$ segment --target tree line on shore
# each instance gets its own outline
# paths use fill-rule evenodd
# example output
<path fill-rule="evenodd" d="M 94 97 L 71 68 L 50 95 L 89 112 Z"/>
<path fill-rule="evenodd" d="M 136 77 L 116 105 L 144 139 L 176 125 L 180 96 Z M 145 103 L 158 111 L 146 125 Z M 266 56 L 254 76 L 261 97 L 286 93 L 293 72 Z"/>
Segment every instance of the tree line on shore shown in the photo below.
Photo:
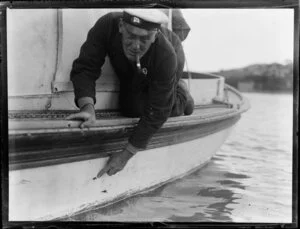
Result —
<path fill-rule="evenodd" d="M 254 64 L 243 68 L 227 70 L 223 70 L 213 73 L 219 75 L 224 76 L 226 83 L 237 88 L 242 91 L 271 91 L 278 92 L 276 91 L 285 92 L 293 91 L 293 64 L 290 62 L 285 64 L 274 63 L 270 64 Z"/>

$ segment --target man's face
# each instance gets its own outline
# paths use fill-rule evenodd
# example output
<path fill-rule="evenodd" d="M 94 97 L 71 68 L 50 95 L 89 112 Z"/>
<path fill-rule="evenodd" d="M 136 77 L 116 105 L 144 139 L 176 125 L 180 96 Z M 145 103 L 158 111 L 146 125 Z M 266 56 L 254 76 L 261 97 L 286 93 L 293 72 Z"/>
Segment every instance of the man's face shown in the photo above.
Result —
<path fill-rule="evenodd" d="M 137 61 L 137 55 L 140 59 L 147 51 L 155 40 L 157 30 L 154 30 L 150 31 L 133 26 L 122 21 L 121 22 L 120 20 L 119 31 L 122 35 L 122 44 L 124 53 L 127 58 L 132 61 Z"/>

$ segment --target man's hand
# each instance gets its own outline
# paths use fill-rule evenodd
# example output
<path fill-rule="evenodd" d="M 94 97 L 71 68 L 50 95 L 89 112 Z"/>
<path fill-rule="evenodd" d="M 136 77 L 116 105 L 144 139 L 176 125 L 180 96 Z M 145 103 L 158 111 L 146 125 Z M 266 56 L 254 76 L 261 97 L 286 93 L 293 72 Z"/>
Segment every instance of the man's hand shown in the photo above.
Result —
<path fill-rule="evenodd" d="M 95 122 L 96 121 L 96 117 L 94 107 L 92 104 L 85 104 L 81 109 L 79 113 L 69 115 L 66 119 L 69 120 L 80 120 L 83 122 L 80 124 L 80 128 L 88 127 L 92 126 Z"/>
<path fill-rule="evenodd" d="M 106 173 L 110 176 L 115 174 L 120 171 L 124 168 L 128 161 L 133 155 L 132 153 L 125 149 L 122 152 L 115 154 L 112 155 L 109 159 L 107 163 L 104 168 L 99 171 L 97 175 L 97 178 L 99 178 Z"/>

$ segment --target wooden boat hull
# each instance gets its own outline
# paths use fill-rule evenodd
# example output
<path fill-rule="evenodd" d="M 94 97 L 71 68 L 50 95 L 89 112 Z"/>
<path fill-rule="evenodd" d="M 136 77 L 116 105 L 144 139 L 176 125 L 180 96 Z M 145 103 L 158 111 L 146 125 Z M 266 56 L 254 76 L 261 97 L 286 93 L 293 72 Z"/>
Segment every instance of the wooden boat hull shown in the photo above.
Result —
<path fill-rule="evenodd" d="M 249 103 L 237 91 L 231 88 L 229 104 L 219 103 L 197 106 L 192 115 L 169 118 L 158 133 L 154 135 L 146 150 L 138 152 L 135 156 L 130 159 L 124 170 L 113 176 L 104 175 L 101 179 L 93 180 L 100 169 L 105 165 L 109 155 L 121 151 L 127 142 L 128 137 L 139 119 L 120 117 L 103 117 L 98 119 L 94 127 L 84 131 L 78 128 L 78 122 L 50 118 L 51 114 L 58 115 L 54 111 L 44 114 L 40 112 L 34 113 L 35 119 L 27 115 L 28 119 L 18 117 L 19 114 L 27 116 L 24 112 L 18 113 L 10 112 L 12 116 L 9 123 L 10 130 L 9 147 L 9 220 L 16 221 L 61 219 L 86 211 L 108 205 L 125 198 L 160 186 L 166 183 L 184 176 L 206 164 L 225 141 L 233 127 L 238 122 L 242 113 L 249 109 Z"/>
<path fill-rule="evenodd" d="M 102 207 L 146 190 L 151 190 L 175 179 L 177 179 L 206 164 L 224 142 L 230 133 L 234 124 L 237 120 L 235 119 L 226 127 L 221 130 L 199 138 L 174 144 L 142 151 L 135 155 L 128 163 L 122 172 L 110 177 L 106 175 L 99 179 L 95 180 L 92 179 L 107 161 L 107 157 L 86 160 L 48 166 L 10 171 L 9 176 L 9 196 L 15 198 L 9 198 L 9 220 L 17 221 L 32 220 L 49 220 L 69 216 L 98 207 Z"/>

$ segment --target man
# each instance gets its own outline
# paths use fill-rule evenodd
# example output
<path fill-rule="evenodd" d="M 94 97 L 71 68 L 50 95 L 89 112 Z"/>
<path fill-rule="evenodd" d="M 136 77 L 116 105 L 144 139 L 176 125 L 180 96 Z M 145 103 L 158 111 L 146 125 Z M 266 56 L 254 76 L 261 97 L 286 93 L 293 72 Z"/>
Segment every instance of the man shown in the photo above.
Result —
<path fill-rule="evenodd" d="M 78 119 L 83 120 L 80 127 L 91 126 L 96 121 L 94 106 L 96 102 L 95 95 L 95 82 L 100 75 L 102 66 L 107 54 L 120 82 L 119 105 L 123 115 L 129 117 L 140 117 L 138 124 L 129 138 L 128 144 L 121 153 L 111 156 L 105 167 L 98 173 L 97 178 L 106 173 L 112 175 L 122 170 L 130 158 L 140 150 L 145 149 L 150 139 L 160 128 L 169 116 L 190 115 L 193 111 L 194 103 L 183 80 L 180 80 L 184 65 L 184 55 L 180 40 L 177 35 L 160 26 L 168 21 L 165 14 L 156 9 L 135 9 L 122 12 L 109 13 L 100 18 L 89 32 L 86 40 L 81 48 L 79 57 L 74 61 L 71 76 L 74 87 L 76 105 L 81 109 L 79 113 L 71 115 L 66 119 Z"/>

